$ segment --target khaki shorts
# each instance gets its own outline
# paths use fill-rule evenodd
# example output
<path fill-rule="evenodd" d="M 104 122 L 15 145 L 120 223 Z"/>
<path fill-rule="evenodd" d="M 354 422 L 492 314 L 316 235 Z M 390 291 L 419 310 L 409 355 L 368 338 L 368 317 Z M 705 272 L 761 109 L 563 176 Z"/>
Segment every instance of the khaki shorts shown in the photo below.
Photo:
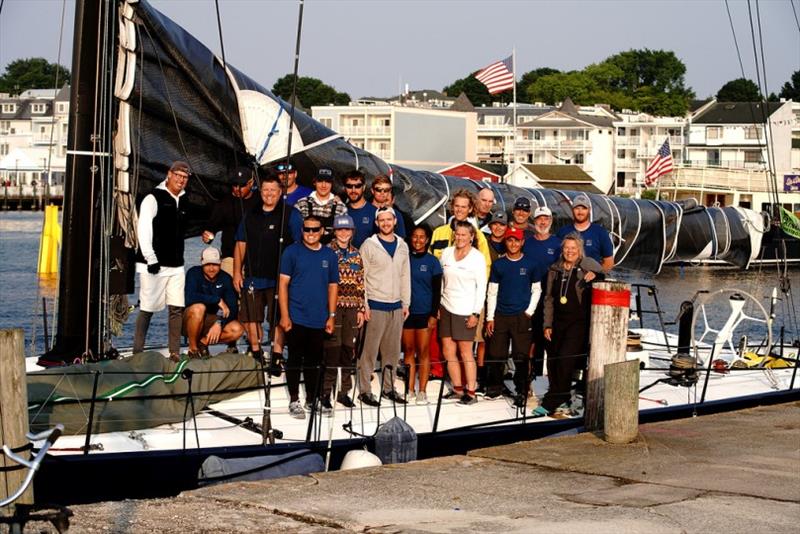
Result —
<path fill-rule="evenodd" d="M 231 257 L 226 257 L 221 260 L 220 267 L 222 271 L 228 274 L 233 278 L 234 259 Z"/>
<path fill-rule="evenodd" d="M 184 307 L 184 296 L 185 276 L 183 272 L 176 274 L 167 276 L 142 272 L 140 278 L 139 306 L 142 311 L 151 312 L 157 312 L 163 310 L 166 305 L 180 307 Z"/>
<path fill-rule="evenodd" d="M 244 286 L 241 293 L 241 299 L 239 313 L 239 322 L 251 322 L 262 323 L 266 318 L 271 319 L 273 306 L 276 306 L 275 298 L 275 288 L 260 289 L 256 289 L 251 292 Z M 276 323 L 279 322 L 279 310 L 276 315 Z"/>
<path fill-rule="evenodd" d="M 200 338 L 204 337 L 208 332 L 213 325 L 220 319 L 217 315 L 213 314 L 205 314 L 202 328 L 199 335 Z M 184 337 L 188 336 L 187 324 L 189 315 L 185 312 L 183 316 L 182 329 L 182 334 Z"/>
<path fill-rule="evenodd" d="M 439 334 L 441 338 L 449 337 L 456 341 L 473 341 L 475 337 L 475 332 L 477 327 L 467 328 L 466 321 L 471 316 L 465 316 L 453 314 L 441 306 L 440 312 L 439 329 Z"/>

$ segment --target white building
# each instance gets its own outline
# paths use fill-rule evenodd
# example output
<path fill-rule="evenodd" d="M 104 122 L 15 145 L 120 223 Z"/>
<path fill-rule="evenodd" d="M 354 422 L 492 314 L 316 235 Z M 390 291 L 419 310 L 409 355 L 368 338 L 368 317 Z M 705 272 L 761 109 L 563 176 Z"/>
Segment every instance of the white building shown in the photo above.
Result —
<path fill-rule="evenodd" d="M 353 145 L 364 149 L 390 163 L 422 170 L 434 170 L 465 161 L 476 161 L 476 112 L 464 112 L 432 107 L 353 103 L 348 106 L 313 106 L 311 115 L 324 125 L 341 134 Z"/>
<path fill-rule="evenodd" d="M 24 190 L 46 183 L 54 187 L 63 184 L 66 160 L 69 102 L 69 87 L 65 86 L 60 90 L 28 90 L 15 97 L 0 93 L 0 183 L 13 187 L 20 187 Z"/>

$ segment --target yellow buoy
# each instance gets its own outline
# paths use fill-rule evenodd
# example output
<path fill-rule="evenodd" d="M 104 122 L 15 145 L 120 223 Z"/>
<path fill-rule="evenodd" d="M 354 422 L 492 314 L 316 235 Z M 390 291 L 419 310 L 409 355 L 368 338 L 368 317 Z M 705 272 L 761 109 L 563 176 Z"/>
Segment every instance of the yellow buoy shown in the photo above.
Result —
<path fill-rule="evenodd" d="M 58 206 L 52 205 L 48 205 L 45 209 L 44 223 L 40 240 L 40 245 L 38 267 L 38 274 L 52 274 L 58 272 L 59 249 L 61 238 L 61 228 L 58 219 Z"/>

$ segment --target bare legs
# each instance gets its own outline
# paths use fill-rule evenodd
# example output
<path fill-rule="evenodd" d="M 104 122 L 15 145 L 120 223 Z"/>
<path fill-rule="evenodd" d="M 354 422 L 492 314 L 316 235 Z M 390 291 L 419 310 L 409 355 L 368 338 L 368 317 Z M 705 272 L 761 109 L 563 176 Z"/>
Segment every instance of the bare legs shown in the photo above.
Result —
<path fill-rule="evenodd" d="M 460 341 L 456 341 L 449 337 L 442 337 L 442 351 L 447 363 L 448 373 L 455 389 L 458 393 L 463 387 L 461 372 L 461 362 L 464 366 L 464 376 L 467 391 L 474 392 L 477 386 L 476 381 L 477 374 L 475 358 L 472 351 L 473 340 Z M 458 350 L 460 360 L 456 353 Z"/>
<path fill-rule="evenodd" d="M 408 370 L 408 379 L 409 389 L 412 393 L 415 387 L 416 379 L 416 361 L 419 360 L 419 392 L 425 392 L 430 372 L 430 337 L 431 333 L 429 328 L 423 329 L 404 329 L 402 336 L 404 360 Z"/>

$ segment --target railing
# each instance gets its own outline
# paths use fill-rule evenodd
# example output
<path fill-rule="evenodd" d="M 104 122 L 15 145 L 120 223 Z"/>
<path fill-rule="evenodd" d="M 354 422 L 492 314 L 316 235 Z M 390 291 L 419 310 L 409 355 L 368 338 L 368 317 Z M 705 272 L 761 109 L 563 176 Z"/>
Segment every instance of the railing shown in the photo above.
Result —
<path fill-rule="evenodd" d="M 339 133 L 346 136 L 357 136 L 372 135 L 389 136 L 391 133 L 391 127 L 385 126 L 340 126 Z"/>
<path fill-rule="evenodd" d="M 538 149 L 547 150 L 582 150 L 590 147 L 591 145 L 587 140 L 541 140 L 517 139 L 516 142 L 517 149 L 523 149 L 534 150 Z"/>
<path fill-rule="evenodd" d="M 659 188 L 664 189 L 673 188 L 711 190 L 735 190 L 741 192 L 766 192 L 770 190 L 769 182 L 764 171 L 723 169 L 719 168 L 682 166 L 678 168 L 671 174 L 662 177 L 659 181 Z"/>
<path fill-rule="evenodd" d="M 4 186 L 0 180 L 0 198 L 4 197 L 11 198 L 31 198 L 42 197 L 45 193 L 45 189 L 42 185 L 38 184 L 35 186 L 28 184 L 20 186 L 18 185 Z M 51 185 L 48 192 L 51 197 L 59 197 L 63 196 L 63 185 Z"/>

